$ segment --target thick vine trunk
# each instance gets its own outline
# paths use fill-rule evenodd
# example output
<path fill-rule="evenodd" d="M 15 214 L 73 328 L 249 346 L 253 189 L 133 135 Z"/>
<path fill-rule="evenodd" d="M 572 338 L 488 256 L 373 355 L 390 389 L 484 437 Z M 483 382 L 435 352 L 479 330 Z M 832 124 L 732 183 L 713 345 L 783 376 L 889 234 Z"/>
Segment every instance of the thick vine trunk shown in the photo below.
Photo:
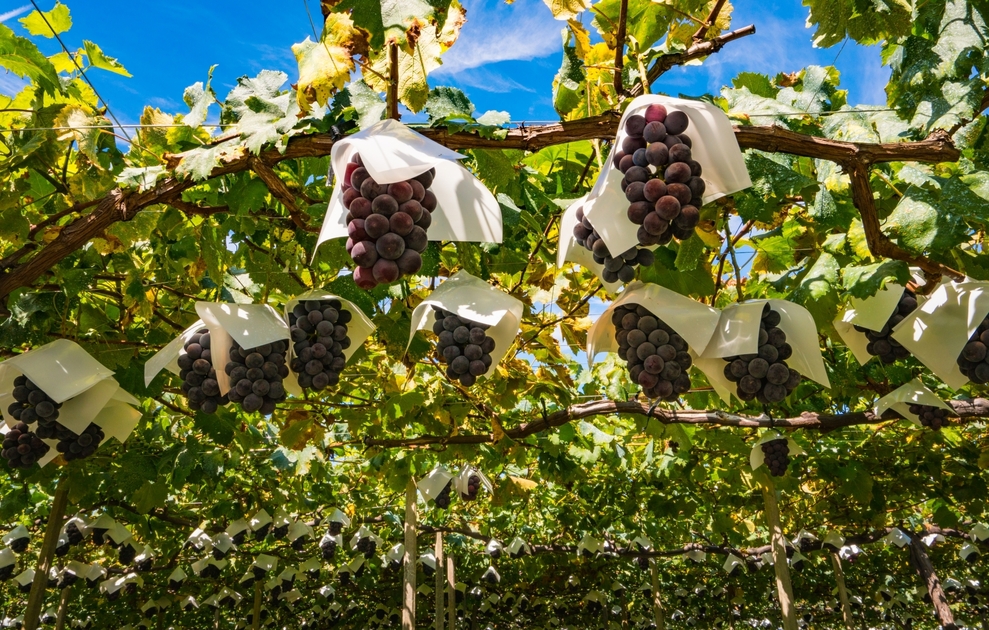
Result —
<path fill-rule="evenodd" d="M 65 514 L 68 501 L 68 476 L 64 474 L 59 481 L 54 494 L 52 505 L 47 521 L 43 543 L 40 552 L 35 574 L 24 615 L 23 630 L 37 630 L 40 623 L 40 616 L 44 601 L 52 561 Z"/>
<path fill-rule="evenodd" d="M 929 593 L 936 618 L 943 630 L 957 630 L 958 626 L 955 624 L 954 617 L 938 577 L 927 553 L 927 547 L 918 535 L 911 534 L 909 547 L 911 564 L 924 583 Z"/>

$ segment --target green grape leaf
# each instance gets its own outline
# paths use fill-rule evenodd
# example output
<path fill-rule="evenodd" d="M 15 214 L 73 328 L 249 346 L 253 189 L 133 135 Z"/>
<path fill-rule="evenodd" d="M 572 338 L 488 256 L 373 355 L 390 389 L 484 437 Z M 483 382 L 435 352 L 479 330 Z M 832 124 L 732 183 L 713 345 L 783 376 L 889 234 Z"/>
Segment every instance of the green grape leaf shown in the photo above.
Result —
<path fill-rule="evenodd" d="M 55 6 L 48 12 L 33 11 L 19 21 L 31 35 L 45 37 L 50 39 L 71 29 L 72 21 L 69 8 L 60 2 L 56 2 Z"/>
<path fill-rule="evenodd" d="M 117 59 L 105 55 L 98 45 L 88 40 L 84 40 L 83 43 L 86 54 L 89 61 L 90 67 L 101 69 L 127 77 L 132 76 L 123 65 L 119 63 Z"/>

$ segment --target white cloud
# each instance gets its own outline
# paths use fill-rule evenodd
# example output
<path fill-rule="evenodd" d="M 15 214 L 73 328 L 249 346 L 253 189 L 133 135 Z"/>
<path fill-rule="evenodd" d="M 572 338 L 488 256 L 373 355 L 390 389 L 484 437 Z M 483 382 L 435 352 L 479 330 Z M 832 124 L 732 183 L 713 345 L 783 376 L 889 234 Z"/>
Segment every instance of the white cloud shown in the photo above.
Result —
<path fill-rule="evenodd" d="M 28 81 L 8 72 L 0 73 L 0 94 L 6 95 L 12 97 L 19 93 L 28 83 Z"/>
<path fill-rule="evenodd" d="M 26 12 L 32 8 L 30 4 L 11 10 L 0 14 L 0 23 L 6 22 L 8 20 L 18 16 Z"/>
<path fill-rule="evenodd" d="M 455 75 L 487 64 L 508 61 L 529 60 L 546 56 L 561 51 L 561 31 L 566 24 L 554 19 L 542 0 L 517 0 L 510 5 L 501 0 L 484 0 L 468 6 L 467 21 L 457 42 L 443 58 L 443 65 L 433 73 Z"/>
<path fill-rule="evenodd" d="M 464 70 L 451 77 L 455 83 L 493 93 L 506 93 L 518 90 L 534 93 L 534 89 L 502 75 L 484 68 L 476 68 L 469 70 Z"/>

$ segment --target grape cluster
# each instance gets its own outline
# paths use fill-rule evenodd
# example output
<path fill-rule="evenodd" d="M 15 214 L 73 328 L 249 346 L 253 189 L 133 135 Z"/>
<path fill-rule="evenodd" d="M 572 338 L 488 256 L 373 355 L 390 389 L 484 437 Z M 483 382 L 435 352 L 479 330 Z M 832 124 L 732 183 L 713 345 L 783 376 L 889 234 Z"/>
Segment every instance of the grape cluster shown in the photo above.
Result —
<path fill-rule="evenodd" d="M 336 536 L 342 534 L 343 524 L 341 521 L 330 521 L 328 529 L 330 536 Z"/>
<path fill-rule="evenodd" d="M 631 282 L 635 277 L 635 267 L 639 265 L 650 266 L 654 263 L 654 253 L 650 250 L 637 247 L 633 247 L 617 256 L 611 254 L 607 246 L 585 215 L 581 206 L 576 212 L 577 223 L 574 227 L 574 238 L 577 243 L 591 252 L 595 262 L 604 266 L 602 277 L 606 282 Z"/>
<path fill-rule="evenodd" d="M 875 331 L 856 325 L 855 330 L 866 335 L 869 342 L 866 349 L 869 354 L 880 357 L 881 363 L 890 364 L 899 359 L 903 359 L 909 356 L 910 352 L 895 339 L 890 336 L 894 329 L 903 319 L 917 308 L 918 303 L 914 292 L 905 288 L 896 308 L 880 331 Z"/>
<path fill-rule="evenodd" d="M 281 525 L 275 526 L 272 530 L 272 535 L 275 540 L 280 540 L 286 537 L 288 532 L 289 526 L 288 522 Z"/>
<path fill-rule="evenodd" d="M 699 221 L 699 209 L 706 184 L 701 177 L 702 166 L 691 157 L 691 139 L 684 133 L 689 125 L 689 119 L 683 111 L 668 111 L 663 105 L 653 104 L 641 115 L 628 116 L 624 128 L 627 135 L 613 157 L 613 163 L 625 176 L 622 182 L 622 188 L 630 204 L 627 211 L 628 219 L 640 227 L 637 234 L 639 243 L 644 246 L 665 244 L 674 239 L 683 240 L 692 236 Z"/>
<path fill-rule="evenodd" d="M 433 306 L 435 320 L 433 331 L 438 337 L 437 350 L 442 361 L 447 364 L 447 376 L 452 380 L 459 380 L 461 384 L 468 387 L 473 385 L 478 377 L 486 374 L 492 364 L 491 352 L 495 349 L 495 340 L 486 334 L 488 325 L 470 321 L 450 312 Z"/>
<path fill-rule="evenodd" d="M 264 415 L 270 415 L 275 409 L 277 404 L 285 399 L 286 395 L 282 380 L 290 374 L 285 357 L 289 342 L 280 340 L 249 349 L 242 348 L 235 340 L 230 350 L 229 361 L 224 368 L 230 378 L 231 388 L 227 395 L 230 401 L 240 404 L 244 411 L 249 412 L 259 411 Z"/>
<path fill-rule="evenodd" d="M 989 315 L 981 322 L 958 357 L 957 362 L 961 373 L 977 384 L 984 384 L 989 382 L 989 353 L 987 349 L 989 345 Z"/>
<path fill-rule="evenodd" d="M 50 448 L 47 444 L 32 431 L 25 422 L 17 422 L 14 427 L 3 437 L 2 448 L 2 455 L 11 467 L 25 469 L 30 467 L 47 454 Z"/>
<path fill-rule="evenodd" d="M 307 536 L 303 535 L 297 538 L 291 542 L 291 546 L 293 550 L 300 552 L 304 550 L 305 544 L 307 540 Z"/>
<path fill-rule="evenodd" d="M 940 430 L 946 423 L 948 417 L 952 415 L 951 411 L 939 407 L 917 404 L 910 404 L 909 409 L 910 413 L 917 415 L 922 426 L 930 428 L 936 431 Z"/>
<path fill-rule="evenodd" d="M 8 413 L 13 419 L 30 425 L 39 420 L 53 422 L 58 419 L 61 403 L 57 403 L 23 374 L 14 379 L 14 387 L 11 393 L 15 401 L 8 406 Z"/>
<path fill-rule="evenodd" d="M 43 439 L 58 439 L 56 450 L 61 453 L 66 461 L 71 461 L 88 457 L 95 452 L 105 437 L 103 430 L 94 423 L 90 423 L 83 433 L 77 434 L 58 422 L 42 425 L 39 420 L 38 436 Z"/>
<path fill-rule="evenodd" d="M 776 477 L 783 476 L 786 472 L 790 460 L 787 439 L 779 438 L 762 443 L 761 448 L 764 454 L 764 459 L 771 475 Z"/>
<path fill-rule="evenodd" d="M 191 409 L 208 413 L 215 413 L 218 407 L 226 405 L 229 401 L 227 394 L 221 396 L 216 374 L 212 361 L 210 345 L 210 334 L 206 328 L 201 328 L 186 343 L 184 347 L 185 354 L 181 354 L 178 359 L 178 365 L 180 369 L 180 376 L 183 380 L 182 389 L 186 395 Z"/>
<path fill-rule="evenodd" d="M 728 380 L 737 383 L 736 392 L 739 399 L 745 401 L 757 400 L 763 404 L 780 403 L 800 384 L 802 377 L 797 371 L 788 367 L 786 361 L 792 354 L 792 348 L 786 341 L 786 334 L 778 326 L 781 320 L 780 314 L 766 304 L 761 317 L 757 353 L 724 358 L 727 363 L 724 369 L 724 375 Z"/>
<path fill-rule="evenodd" d="M 691 381 L 687 371 L 692 366 L 692 359 L 688 352 L 688 346 L 682 337 L 645 307 L 640 305 L 627 303 L 614 308 L 612 320 L 616 330 L 616 340 L 619 345 L 619 354 L 627 363 L 631 379 L 642 387 L 645 394 L 650 398 L 659 398 L 666 401 L 673 401 L 691 388 Z"/>
<path fill-rule="evenodd" d="M 468 478 L 467 489 L 467 493 L 461 493 L 461 498 L 466 501 L 472 501 L 476 499 L 479 491 L 481 481 L 479 475 L 475 474 L 471 474 Z"/>
<path fill-rule="evenodd" d="M 636 563 L 639 569 L 643 571 L 647 571 L 650 569 L 649 558 L 648 556 L 636 556 Z"/>
<path fill-rule="evenodd" d="M 290 329 L 295 355 L 291 363 L 291 369 L 297 376 L 298 383 L 301 388 L 319 391 L 329 386 L 337 385 L 346 362 L 343 351 L 351 346 L 347 325 L 352 319 L 352 313 L 344 309 L 339 299 L 324 300 L 308 300 L 297 304 L 289 315 Z"/>
<path fill-rule="evenodd" d="M 254 530 L 254 538 L 256 541 L 260 541 L 264 539 L 267 535 L 271 528 L 271 524 L 272 523 L 268 522 Z"/>
<path fill-rule="evenodd" d="M 449 506 L 451 501 L 452 481 L 447 483 L 434 499 L 435 505 L 441 509 L 447 509 Z"/>
<path fill-rule="evenodd" d="M 359 539 L 356 544 L 356 550 L 364 555 L 365 558 L 369 558 L 373 557 L 377 547 L 376 541 L 370 536 L 366 536 Z"/>
<path fill-rule="evenodd" d="M 326 537 L 321 541 L 320 546 L 322 558 L 327 561 L 332 561 L 335 556 L 337 549 L 337 541 L 332 537 Z"/>
<path fill-rule="evenodd" d="M 343 182 L 343 203 L 349 212 L 347 216 L 348 228 L 347 252 L 357 265 L 353 275 L 357 286 L 369 290 L 380 284 L 390 284 L 403 276 L 416 273 L 422 266 L 421 254 L 428 245 L 426 231 L 431 223 L 431 214 L 437 206 L 437 200 L 430 187 L 435 175 L 435 168 L 408 180 L 385 185 L 377 183 L 365 168 L 359 154 L 355 154 L 347 166 Z"/>
<path fill-rule="evenodd" d="M 79 529 L 76 521 L 70 521 L 65 528 L 65 532 L 68 538 L 69 545 L 78 545 L 83 541 L 84 537 L 83 533 Z"/>
<path fill-rule="evenodd" d="M 118 560 L 121 565 L 128 565 L 133 561 L 137 554 L 137 549 L 133 545 L 127 544 L 120 547 L 118 551 Z"/>

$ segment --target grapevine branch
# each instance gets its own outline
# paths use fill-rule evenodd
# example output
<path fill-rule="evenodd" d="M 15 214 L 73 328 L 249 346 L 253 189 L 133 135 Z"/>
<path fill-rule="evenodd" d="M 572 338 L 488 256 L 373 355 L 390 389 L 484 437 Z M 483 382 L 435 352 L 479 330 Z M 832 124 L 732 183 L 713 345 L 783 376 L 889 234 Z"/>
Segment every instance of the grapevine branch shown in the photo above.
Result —
<path fill-rule="evenodd" d="M 781 428 L 815 430 L 825 432 L 851 426 L 880 424 L 900 418 L 891 411 L 879 417 L 871 411 L 855 412 L 835 415 L 807 412 L 792 418 L 774 419 L 764 416 L 750 416 L 715 410 L 672 410 L 653 406 L 647 401 L 626 401 L 601 400 L 572 406 L 504 431 L 507 437 L 518 440 L 564 425 L 572 421 L 601 415 L 626 414 L 656 418 L 660 423 L 749 428 Z M 367 447 L 390 448 L 418 447 L 439 444 L 443 445 L 456 444 L 460 445 L 489 443 L 494 440 L 492 434 L 463 434 L 450 436 L 423 436 L 407 439 L 368 438 L 363 442 Z M 989 399 L 978 398 L 967 400 L 953 400 L 948 402 L 958 417 L 952 423 L 961 424 L 989 417 Z"/>
<path fill-rule="evenodd" d="M 48 270 L 102 234 L 115 223 L 132 219 L 138 212 L 159 204 L 181 203 L 181 194 L 199 183 L 170 176 L 146 191 L 113 189 L 98 201 L 91 212 L 68 223 L 49 244 L 22 253 L 17 260 L 5 259 L 6 272 L 0 275 L 0 301 L 19 288 L 30 286 Z M 937 133 L 922 141 L 878 144 L 846 142 L 796 133 L 776 126 L 758 127 L 735 127 L 735 137 L 740 147 L 824 159 L 842 164 L 868 166 L 876 163 L 910 161 L 939 163 L 957 161 L 960 153 L 946 134 Z M 486 138 L 467 132 L 450 133 L 446 128 L 428 128 L 418 130 L 431 139 L 453 149 L 518 149 L 537 151 L 548 146 L 583 140 L 615 138 L 620 117 L 610 113 L 578 120 L 509 130 L 504 139 Z M 246 154 L 215 167 L 209 176 L 213 178 L 254 169 L 277 176 L 271 168 L 283 160 L 328 156 L 336 138 L 331 133 L 302 134 L 291 139 L 283 154 L 273 147 L 263 151 L 257 156 Z M 876 256 L 886 255 L 918 265 L 931 272 L 953 275 L 958 273 L 926 258 L 908 253 L 892 243 L 880 232 L 879 237 L 870 239 L 868 245 L 881 248 Z M 864 204 L 863 221 L 869 216 L 872 194 L 867 179 L 856 176 L 860 190 L 856 198 Z M 22 264 L 19 260 L 36 249 L 35 255 Z"/>

